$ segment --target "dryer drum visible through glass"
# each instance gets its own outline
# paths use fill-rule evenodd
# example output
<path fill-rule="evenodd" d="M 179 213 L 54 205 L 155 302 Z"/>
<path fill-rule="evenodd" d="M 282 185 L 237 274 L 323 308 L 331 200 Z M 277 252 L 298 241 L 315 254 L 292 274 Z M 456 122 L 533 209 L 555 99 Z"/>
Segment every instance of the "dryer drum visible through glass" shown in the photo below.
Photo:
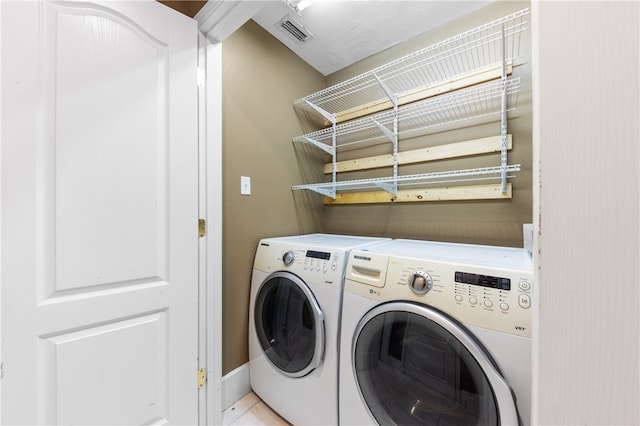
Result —
<path fill-rule="evenodd" d="M 463 326 L 439 311 L 424 305 L 408 302 L 390 302 L 378 306 L 367 313 L 361 320 L 354 335 L 353 344 L 353 368 L 359 390 L 370 412 L 379 424 L 426 425 L 481 425 L 518 424 L 517 418 L 505 418 L 516 411 L 511 407 L 501 407 L 499 401 L 512 401 L 511 391 L 495 364 L 479 342 Z"/>
<path fill-rule="evenodd" d="M 291 377 L 303 377 L 319 366 L 322 361 L 324 350 L 324 318 L 318 302 L 309 288 L 300 278 L 293 274 L 286 272 L 277 272 L 268 276 L 260 287 L 256 298 L 254 319 L 257 336 L 261 346 L 270 362 L 284 374 Z"/>

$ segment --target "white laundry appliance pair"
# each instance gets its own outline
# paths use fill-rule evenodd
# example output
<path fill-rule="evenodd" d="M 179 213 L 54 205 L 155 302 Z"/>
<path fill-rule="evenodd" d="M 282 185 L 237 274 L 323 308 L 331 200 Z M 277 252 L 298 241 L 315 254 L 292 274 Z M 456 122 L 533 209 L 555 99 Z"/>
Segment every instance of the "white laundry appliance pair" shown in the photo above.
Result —
<path fill-rule="evenodd" d="M 530 254 L 520 249 L 407 240 L 391 240 L 319 234 L 304 236 L 264 239 L 258 247 L 252 278 L 249 340 L 251 385 L 255 392 L 271 407 L 293 424 L 394 424 L 451 425 L 484 424 L 503 425 L 530 424 L 532 265 Z"/>
<path fill-rule="evenodd" d="M 251 285 L 249 335 L 249 363 L 251 387 L 260 398 L 289 422 L 296 425 L 334 425 L 338 423 L 338 344 L 344 270 L 350 249 L 361 246 L 371 246 L 390 239 L 322 234 L 262 239 L 259 243 L 256 253 Z"/>

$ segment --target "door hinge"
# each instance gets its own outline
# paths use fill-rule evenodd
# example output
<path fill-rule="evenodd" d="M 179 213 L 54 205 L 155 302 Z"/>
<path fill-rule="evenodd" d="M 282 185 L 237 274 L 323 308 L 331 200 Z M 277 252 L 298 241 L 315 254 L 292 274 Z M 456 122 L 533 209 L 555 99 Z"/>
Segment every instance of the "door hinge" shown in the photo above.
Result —
<path fill-rule="evenodd" d="M 206 369 L 203 368 L 199 370 L 197 375 L 198 379 L 198 388 L 200 389 L 204 387 L 206 383 Z"/>
<path fill-rule="evenodd" d="M 206 235 L 206 220 L 204 219 L 199 219 L 198 224 L 198 234 L 199 238 L 205 237 Z"/>
<path fill-rule="evenodd" d="M 206 79 L 205 75 L 205 71 L 204 68 L 200 67 L 198 67 L 197 70 L 197 84 L 200 88 L 201 87 L 205 86 Z"/>

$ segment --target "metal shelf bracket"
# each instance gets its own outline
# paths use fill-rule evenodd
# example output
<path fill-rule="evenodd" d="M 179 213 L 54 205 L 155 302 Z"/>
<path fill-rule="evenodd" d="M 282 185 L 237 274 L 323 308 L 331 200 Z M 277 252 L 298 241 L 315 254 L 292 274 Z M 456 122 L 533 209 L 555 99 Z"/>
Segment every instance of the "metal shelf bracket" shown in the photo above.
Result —
<path fill-rule="evenodd" d="M 333 186 L 331 182 L 327 184 L 320 184 L 300 185 L 296 185 L 292 186 L 292 190 L 310 190 L 320 194 L 331 198 L 335 200 L 336 198 L 336 186 L 334 182 Z"/>
<path fill-rule="evenodd" d="M 373 76 L 381 87 L 395 108 L 399 107 L 398 106 L 398 98 L 396 94 L 389 88 L 387 84 L 386 84 L 375 74 L 373 74 Z"/>
<path fill-rule="evenodd" d="M 395 182 L 374 182 L 375 185 L 382 189 L 391 194 L 395 197 L 398 193 L 398 191 L 397 178 Z"/>
<path fill-rule="evenodd" d="M 378 121 L 372 118 L 371 120 L 382 132 L 389 140 L 392 144 L 397 137 L 397 135 L 396 134 Z"/>
<path fill-rule="evenodd" d="M 328 153 L 330 155 L 335 155 L 335 148 L 322 143 L 315 140 L 309 137 L 305 136 L 304 135 L 304 140 L 309 143 Z"/>
<path fill-rule="evenodd" d="M 335 115 L 330 113 L 311 102 L 307 100 L 303 101 L 310 107 L 317 112 L 322 116 L 328 121 L 334 125 L 336 124 L 336 120 Z"/>
<path fill-rule="evenodd" d="M 335 185 L 333 188 L 329 189 L 319 187 L 313 188 L 308 188 L 323 195 L 329 197 L 333 199 L 336 199 L 336 192 Z"/>

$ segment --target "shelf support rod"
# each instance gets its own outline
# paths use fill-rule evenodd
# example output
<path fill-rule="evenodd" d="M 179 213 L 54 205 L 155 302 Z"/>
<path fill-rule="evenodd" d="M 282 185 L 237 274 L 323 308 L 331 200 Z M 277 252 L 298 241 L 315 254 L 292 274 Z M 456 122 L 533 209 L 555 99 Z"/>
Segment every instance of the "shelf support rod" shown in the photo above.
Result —
<path fill-rule="evenodd" d="M 337 121 L 335 115 L 330 113 L 311 102 L 305 99 L 306 104 L 316 111 L 332 124 L 332 146 L 331 148 L 332 152 L 327 151 L 332 157 L 332 185 L 333 183 L 332 195 L 327 194 L 322 193 L 334 199 L 336 198 L 336 190 L 337 168 L 336 150 L 337 144 Z"/>
<path fill-rule="evenodd" d="M 394 104 L 394 112 L 392 140 L 393 148 L 393 179 L 391 191 L 394 197 L 397 196 L 398 186 L 398 123 L 399 111 L 397 101 Z"/>
<path fill-rule="evenodd" d="M 392 103 L 394 112 L 393 119 L 393 130 L 391 131 L 387 128 L 374 120 L 376 124 L 391 141 L 393 145 L 393 179 L 390 188 L 382 188 L 396 196 L 397 196 L 398 184 L 398 124 L 399 108 L 397 95 L 374 73 L 373 75 L 376 80 Z"/>
<path fill-rule="evenodd" d="M 336 194 L 337 190 L 336 186 L 337 178 L 337 157 L 336 152 L 337 154 L 337 124 L 334 116 L 332 124 L 332 152 L 333 150 L 332 159 L 332 182 L 333 186 L 332 191 L 332 195 L 328 195 L 335 200 L 336 198 Z"/>
<path fill-rule="evenodd" d="M 503 23 L 501 29 L 502 69 L 501 80 L 502 84 L 501 103 L 501 187 L 502 193 L 507 193 L 507 112 L 507 72 L 506 67 L 507 63 L 505 22 Z"/>

